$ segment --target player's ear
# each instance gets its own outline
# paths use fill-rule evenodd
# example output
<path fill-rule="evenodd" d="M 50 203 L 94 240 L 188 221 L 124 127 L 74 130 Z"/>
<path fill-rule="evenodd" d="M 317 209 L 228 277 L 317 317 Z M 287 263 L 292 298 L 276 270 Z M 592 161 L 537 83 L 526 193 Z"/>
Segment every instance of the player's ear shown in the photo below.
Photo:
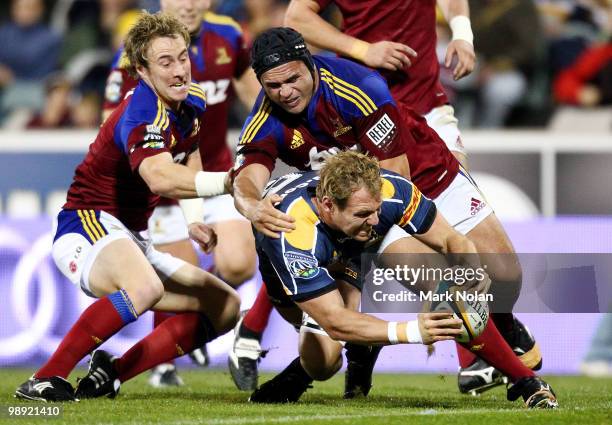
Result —
<path fill-rule="evenodd" d="M 324 196 L 321 200 L 320 204 L 324 212 L 330 213 L 333 211 L 335 206 L 332 200 L 329 196 Z"/>
<path fill-rule="evenodd" d="M 148 69 L 143 65 L 137 65 L 135 68 L 137 73 L 140 78 L 144 80 L 148 79 Z"/>

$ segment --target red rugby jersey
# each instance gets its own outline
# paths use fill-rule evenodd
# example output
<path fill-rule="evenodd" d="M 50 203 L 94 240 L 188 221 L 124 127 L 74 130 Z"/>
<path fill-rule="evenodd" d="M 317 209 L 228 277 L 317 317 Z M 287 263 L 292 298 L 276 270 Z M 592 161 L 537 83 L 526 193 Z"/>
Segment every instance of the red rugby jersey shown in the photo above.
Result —
<path fill-rule="evenodd" d="M 425 115 L 433 108 L 448 103 L 448 99 L 439 81 L 439 65 L 436 53 L 436 0 L 316 0 L 322 9 L 332 2 L 336 4 L 343 14 L 343 24 L 342 29 L 344 33 L 369 42 L 376 42 L 386 40 L 403 43 L 409 46 L 417 52 L 418 57 L 413 59 L 411 67 L 398 71 L 379 70 L 387 81 L 393 96 L 397 101 L 406 104 L 421 115 Z"/>
<path fill-rule="evenodd" d="M 184 163 L 188 155 L 198 148 L 198 141 L 205 130 L 202 122 L 206 105 L 204 93 L 198 84 L 192 84 L 187 99 L 183 101 L 179 112 L 167 110 L 155 93 L 147 84 L 142 81 L 136 87 L 132 95 L 127 97 L 115 110 L 101 127 L 95 141 L 91 144 L 83 162 L 77 167 L 73 181 L 69 189 L 64 209 L 87 209 L 102 210 L 116 217 L 130 229 L 138 231 L 147 229 L 147 221 L 160 197 L 152 192 L 138 173 L 138 167 L 145 158 L 165 152 L 171 153 L 176 163 Z"/>

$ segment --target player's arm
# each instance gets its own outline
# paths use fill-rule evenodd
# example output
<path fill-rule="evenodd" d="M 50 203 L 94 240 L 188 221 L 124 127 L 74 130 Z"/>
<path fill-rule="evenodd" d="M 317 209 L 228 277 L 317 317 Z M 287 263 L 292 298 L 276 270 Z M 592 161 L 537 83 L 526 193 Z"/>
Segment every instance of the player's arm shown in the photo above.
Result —
<path fill-rule="evenodd" d="M 404 154 L 391 158 L 378 161 L 381 168 L 389 170 L 399 174 L 404 177 L 408 179 L 410 178 L 410 169 L 408 159 L 406 155 Z"/>
<path fill-rule="evenodd" d="M 250 221 L 257 230 L 266 236 L 273 238 L 277 238 L 280 236 L 278 232 L 290 232 L 295 228 L 294 219 L 290 216 L 276 209 L 274 205 L 282 199 L 279 195 L 273 194 L 262 199 L 262 193 L 266 184 L 270 178 L 270 171 L 266 166 L 256 163 L 252 163 L 241 169 L 234 179 L 233 188 L 234 203 L 237 210 Z"/>
<path fill-rule="evenodd" d="M 469 5 L 467 0 L 437 0 L 438 5 L 450 27 L 452 32 L 452 39 L 447 48 L 445 59 L 445 66 L 450 67 L 455 57 L 457 58 L 457 63 L 453 71 L 453 78 L 457 80 L 470 74 L 474 70 L 476 58 L 473 45 L 473 35 L 469 18 Z"/>
<path fill-rule="evenodd" d="M 418 315 L 418 320 L 403 322 L 388 322 L 366 314 L 351 310 L 345 307 L 343 300 L 338 290 L 334 290 L 317 297 L 297 303 L 301 309 L 314 319 L 328 334 L 331 338 L 335 340 L 367 344 L 381 344 L 414 343 L 431 344 L 438 341 L 449 340 L 460 334 L 461 320 L 453 319 L 451 313 L 424 313 Z"/>
<path fill-rule="evenodd" d="M 381 41 L 374 43 L 370 43 L 343 33 L 320 16 L 320 4 L 315 0 L 291 0 L 285 16 L 285 25 L 296 29 L 303 35 L 306 41 L 320 48 L 335 52 L 342 56 L 353 58 L 373 68 L 382 68 L 390 70 L 399 70 L 411 65 L 410 57 L 416 57 L 417 53 L 407 45 L 390 41 Z"/>
<path fill-rule="evenodd" d="M 202 197 L 217 196 L 228 192 L 228 173 L 224 172 L 211 172 L 197 171 L 190 167 L 183 165 L 174 163 L 172 156 L 169 152 L 161 152 L 159 154 L 147 157 L 142 160 L 138 168 L 138 172 L 153 193 L 165 197 L 177 199 Z"/>

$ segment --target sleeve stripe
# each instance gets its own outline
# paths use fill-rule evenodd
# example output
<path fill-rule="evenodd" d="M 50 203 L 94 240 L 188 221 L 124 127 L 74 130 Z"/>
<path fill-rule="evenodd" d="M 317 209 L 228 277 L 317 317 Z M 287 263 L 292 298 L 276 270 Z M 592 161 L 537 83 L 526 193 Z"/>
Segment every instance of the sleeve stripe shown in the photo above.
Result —
<path fill-rule="evenodd" d="M 198 83 L 192 82 L 189 88 L 189 93 L 196 95 L 200 95 L 202 97 L 206 100 L 206 93 Z"/>
<path fill-rule="evenodd" d="M 163 130 L 165 130 L 168 126 L 170 122 L 164 107 L 160 99 L 158 98 L 157 106 L 158 108 L 157 114 L 155 119 L 153 123 L 153 125 Z"/>
<path fill-rule="evenodd" d="M 421 192 L 414 188 L 413 187 L 411 199 L 409 204 L 404 211 L 404 213 L 398 225 L 403 228 L 413 217 L 417 209 L 420 202 L 421 196 Z"/>
<path fill-rule="evenodd" d="M 338 77 L 332 74 L 327 69 L 321 68 L 321 75 L 329 79 L 333 80 L 333 89 L 337 88 L 355 97 L 362 105 L 364 109 L 368 111 L 368 115 L 374 112 L 377 108 L 377 107 L 370 97 L 358 87 L 345 81 Z"/>
<path fill-rule="evenodd" d="M 348 95 L 345 94 L 334 86 L 333 81 L 330 80 L 325 77 L 321 77 L 321 81 L 328 83 L 328 84 L 335 94 L 355 104 L 365 116 L 371 115 L 370 114 L 370 113 L 364 109 L 364 107 L 356 100 Z"/>
<path fill-rule="evenodd" d="M 246 144 L 251 142 L 263 124 L 267 119 L 271 110 L 271 107 L 267 99 L 264 99 L 258 111 L 244 131 L 242 139 L 239 142 L 239 144 Z"/>

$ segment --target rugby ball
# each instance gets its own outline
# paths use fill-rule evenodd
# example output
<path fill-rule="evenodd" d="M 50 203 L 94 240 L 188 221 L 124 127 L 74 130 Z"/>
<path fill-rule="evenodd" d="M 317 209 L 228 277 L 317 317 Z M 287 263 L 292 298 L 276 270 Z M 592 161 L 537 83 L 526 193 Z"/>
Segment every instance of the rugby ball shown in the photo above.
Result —
<path fill-rule="evenodd" d="M 453 312 L 453 317 L 459 319 L 463 322 L 460 335 L 455 338 L 458 342 L 466 343 L 480 335 L 483 331 L 487 323 L 489 315 L 488 305 L 486 301 L 481 300 L 482 296 L 469 291 L 462 287 L 449 282 L 441 282 L 436 289 L 430 309 L 432 311 L 449 311 Z"/>

